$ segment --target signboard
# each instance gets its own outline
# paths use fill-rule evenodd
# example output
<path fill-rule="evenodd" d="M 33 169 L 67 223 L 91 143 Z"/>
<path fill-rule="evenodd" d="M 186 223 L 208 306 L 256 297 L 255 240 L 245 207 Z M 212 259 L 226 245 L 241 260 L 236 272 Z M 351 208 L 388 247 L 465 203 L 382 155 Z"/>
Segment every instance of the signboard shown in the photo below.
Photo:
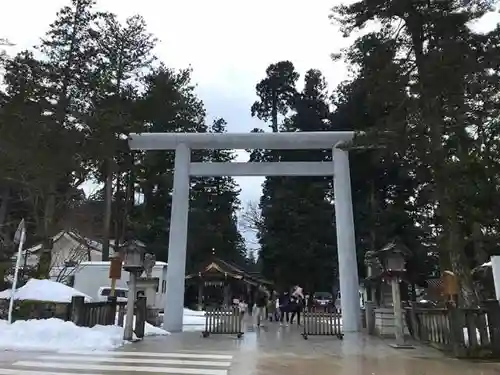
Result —
<path fill-rule="evenodd" d="M 454 273 L 450 271 L 444 271 L 442 277 L 441 276 L 442 284 L 442 288 L 443 294 L 447 296 L 458 295 L 459 291 L 459 287 L 457 279 Z"/>
<path fill-rule="evenodd" d="M 110 259 L 109 277 L 110 279 L 115 280 L 121 279 L 122 265 L 122 261 L 120 257 L 114 257 Z"/>

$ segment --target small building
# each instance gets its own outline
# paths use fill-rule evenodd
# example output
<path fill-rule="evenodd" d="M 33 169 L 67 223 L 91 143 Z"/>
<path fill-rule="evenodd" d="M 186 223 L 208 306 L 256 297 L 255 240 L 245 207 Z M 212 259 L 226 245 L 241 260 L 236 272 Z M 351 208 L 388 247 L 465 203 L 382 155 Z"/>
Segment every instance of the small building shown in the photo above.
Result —
<path fill-rule="evenodd" d="M 213 256 L 209 260 L 200 265 L 198 271 L 186 276 L 186 285 L 187 289 L 186 298 L 187 305 L 195 305 L 199 310 L 207 306 L 230 305 L 233 298 L 244 298 L 248 301 L 251 301 L 257 288 L 263 286 L 269 289 L 272 288 L 273 283 L 254 272 L 251 273 L 245 270 L 240 266 Z"/>
<path fill-rule="evenodd" d="M 51 259 L 50 270 L 57 270 L 54 272 L 59 272 L 69 266 L 74 266 L 86 261 L 102 261 L 102 243 L 81 235 L 75 231 L 63 230 L 51 238 L 53 245 L 51 255 Z M 38 266 L 42 250 L 42 245 L 41 243 L 26 249 L 22 252 L 21 267 L 26 267 L 30 268 Z M 114 255 L 114 241 L 110 241 L 110 255 Z M 15 261 L 16 254 L 13 258 Z"/>

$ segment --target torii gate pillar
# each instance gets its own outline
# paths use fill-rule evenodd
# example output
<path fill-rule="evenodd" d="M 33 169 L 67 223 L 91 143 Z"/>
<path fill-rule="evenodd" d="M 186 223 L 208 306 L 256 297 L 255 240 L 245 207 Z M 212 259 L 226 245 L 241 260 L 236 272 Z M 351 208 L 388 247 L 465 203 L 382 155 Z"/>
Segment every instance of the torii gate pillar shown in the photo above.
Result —
<path fill-rule="evenodd" d="M 360 308 L 359 285 L 353 214 L 350 172 L 348 153 L 349 152 L 336 147 L 333 150 L 334 176 L 334 195 L 336 226 L 338 257 L 340 286 L 341 294 L 341 303 L 343 327 L 344 332 L 356 332 L 360 331 Z"/>

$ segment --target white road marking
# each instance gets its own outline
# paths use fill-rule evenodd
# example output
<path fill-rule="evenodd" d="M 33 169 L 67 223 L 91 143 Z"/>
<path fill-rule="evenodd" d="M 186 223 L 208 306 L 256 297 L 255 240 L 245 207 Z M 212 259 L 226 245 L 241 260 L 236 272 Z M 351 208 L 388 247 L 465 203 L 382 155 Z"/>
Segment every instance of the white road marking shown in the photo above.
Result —
<path fill-rule="evenodd" d="M 208 369 L 186 368 L 162 367 L 140 366 L 105 365 L 89 363 L 85 364 L 65 363 L 51 362 L 23 361 L 18 361 L 13 364 L 13 366 L 55 369 L 78 370 L 84 370 L 88 371 L 92 370 L 103 371 L 116 371 L 143 372 L 162 373 L 177 374 L 200 375 L 227 375 L 228 371 L 219 369 Z M 52 372 L 52 374 L 57 374 L 56 372 Z"/>
<path fill-rule="evenodd" d="M 57 353 L 64 354 L 95 356 L 120 357 L 137 357 L 160 358 L 192 358 L 212 360 L 232 360 L 233 356 L 231 355 L 212 354 L 208 354 L 176 352 L 161 353 L 155 352 L 138 352 L 131 351 L 127 352 L 121 351 L 70 351 L 60 351 Z"/>
<path fill-rule="evenodd" d="M 47 360 L 65 362 L 110 362 L 116 364 L 131 364 L 135 363 L 142 364 L 168 365 L 187 366 L 210 367 L 230 367 L 232 362 L 222 361 L 202 361 L 178 359 L 161 359 L 129 358 L 105 357 L 94 356 L 96 357 L 87 356 L 47 355 L 43 355 L 36 358 L 38 360 Z"/>
<path fill-rule="evenodd" d="M 0 368 L 0 375 L 103 375 L 105 374 L 97 373 L 79 373 L 77 374 L 73 372 L 69 373 L 64 372 L 59 372 L 55 373 L 52 371 L 47 372 L 45 371 L 32 370 L 12 369 L 4 369 Z"/>

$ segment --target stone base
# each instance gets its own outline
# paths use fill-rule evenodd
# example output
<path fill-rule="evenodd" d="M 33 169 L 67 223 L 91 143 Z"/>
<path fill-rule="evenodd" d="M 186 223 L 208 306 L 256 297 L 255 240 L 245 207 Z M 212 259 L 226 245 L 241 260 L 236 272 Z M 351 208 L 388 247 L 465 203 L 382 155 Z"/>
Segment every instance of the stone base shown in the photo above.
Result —
<path fill-rule="evenodd" d="M 381 337 L 386 338 L 395 338 L 395 325 L 394 312 L 393 308 L 377 307 L 374 311 L 375 319 L 374 326 L 374 330 L 375 334 Z M 409 332 L 406 324 L 406 320 L 403 315 L 404 335 L 409 337 Z"/>

